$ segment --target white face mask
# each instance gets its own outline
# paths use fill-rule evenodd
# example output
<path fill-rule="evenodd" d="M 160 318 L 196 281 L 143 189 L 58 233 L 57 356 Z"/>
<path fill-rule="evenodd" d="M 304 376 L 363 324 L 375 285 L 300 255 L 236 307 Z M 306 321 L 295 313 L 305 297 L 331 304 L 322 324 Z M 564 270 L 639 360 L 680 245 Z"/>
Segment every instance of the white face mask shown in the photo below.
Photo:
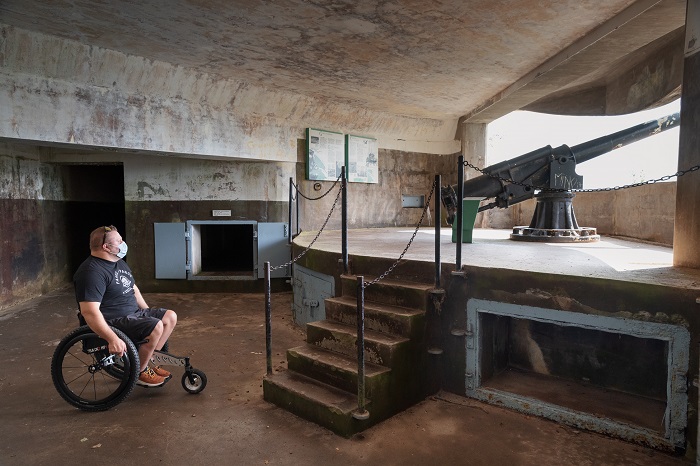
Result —
<path fill-rule="evenodd" d="M 125 257 L 127 253 L 128 249 L 126 242 L 123 242 L 118 245 L 118 251 L 116 254 L 117 257 L 121 259 Z"/>

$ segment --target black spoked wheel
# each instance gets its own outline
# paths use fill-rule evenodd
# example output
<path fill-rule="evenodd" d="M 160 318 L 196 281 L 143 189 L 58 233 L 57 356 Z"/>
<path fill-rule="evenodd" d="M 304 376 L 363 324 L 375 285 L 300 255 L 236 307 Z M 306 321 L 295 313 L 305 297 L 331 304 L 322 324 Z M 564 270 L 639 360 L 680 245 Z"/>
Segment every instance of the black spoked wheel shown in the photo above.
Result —
<path fill-rule="evenodd" d="M 184 372 L 182 379 L 182 386 L 188 393 L 192 394 L 196 394 L 202 391 L 205 387 L 207 383 L 207 379 L 205 373 L 197 369 L 192 369 L 191 372 Z"/>
<path fill-rule="evenodd" d="M 70 404 L 80 409 L 88 411 L 101 411 L 109 409 L 122 401 L 131 393 L 138 377 L 140 365 L 137 349 L 131 340 L 119 330 L 112 326 L 112 330 L 126 343 L 127 349 L 125 354 L 121 357 L 109 354 L 107 343 L 96 334 L 87 326 L 82 326 L 64 337 L 58 345 L 52 358 L 51 371 L 53 382 L 59 394 Z"/>

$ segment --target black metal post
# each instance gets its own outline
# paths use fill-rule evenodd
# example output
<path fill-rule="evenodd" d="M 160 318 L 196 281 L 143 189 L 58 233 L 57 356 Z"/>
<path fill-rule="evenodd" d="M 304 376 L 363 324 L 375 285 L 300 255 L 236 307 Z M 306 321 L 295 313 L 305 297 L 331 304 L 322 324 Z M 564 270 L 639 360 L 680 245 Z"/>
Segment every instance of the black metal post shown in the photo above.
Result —
<path fill-rule="evenodd" d="M 289 179 L 289 206 L 288 210 L 289 224 L 289 239 L 288 241 L 290 245 L 292 242 L 292 225 L 293 227 L 292 218 L 293 196 L 293 179 L 291 176 Z M 298 227 L 298 218 L 297 220 L 297 229 Z"/>
<path fill-rule="evenodd" d="M 457 183 L 458 193 L 456 220 L 457 223 L 456 228 L 456 269 L 457 271 L 461 270 L 462 264 L 462 260 L 461 256 L 462 250 L 463 220 L 463 209 L 464 187 L 464 156 L 460 155 L 458 159 L 458 179 Z"/>
<path fill-rule="evenodd" d="M 357 283 L 357 349 L 358 371 L 357 379 L 358 399 L 358 409 L 353 415 L 354 419 L 363 420 L 369 418 L 369 413 L 365 408 L 365 369 L 364 346 L 364 276 L 357 276 Z"/>
<path fill-rule="evenodd" d="M 435 213 L 435 264 L 436 268 L 435 273 L 435 288 L 438 289 L 441 285 L 441 248 L 440 243 L 441 239 L 440 235 L 441 227 L 441 202 L 440 197 L 441 177 L 439 174 L 435 176 L 435 184 L 434 191 L 435 201 L 434 205 Z"/>
<path fill-rule="evenodd" d="M 267 370 L 267 375 L 272 375 L 272 361 L 271 338 L 271 309 L 270 262 L 264 262 L 264 269 L 265 291 L 265 307 L 266 329 L 266 348 Z"/>
<path fill-rule="evenodd" d="M 342 232 L 342 253 L 343 269 L 344 273 L 348 273 L 348 242 L 347 219 L 347 187 L 345 165 L 341 169 L 341 178 L 342 200 L 342 226 L 341 224 Z"/>
<path fill-rule="evenodd" d="M 299 235 L 300 233 L 299 215 L 300 205 L 300 204 L 299 190 L 297 186 L 296 193 L 296 200 L 295 204 L 296 210 L 296 235 Z M 290 228 L 290 233 L 291 231 L 291 226 Z"/>

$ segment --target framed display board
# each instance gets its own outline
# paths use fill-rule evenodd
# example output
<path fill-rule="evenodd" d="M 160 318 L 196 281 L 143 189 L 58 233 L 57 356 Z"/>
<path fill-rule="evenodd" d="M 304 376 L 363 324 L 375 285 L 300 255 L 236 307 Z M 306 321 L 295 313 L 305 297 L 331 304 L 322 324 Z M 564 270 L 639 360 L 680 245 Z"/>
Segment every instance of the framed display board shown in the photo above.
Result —
<path fill-rule="evenodd" d="M 340 176 L 345 157 L 345 143 L 343 134 L 339 133 L 307 128 L 306 133 L 307 141 L 306 176 L 307 180 L 334 181 Z"/>
<path fill-rule="evenodd" d="M 373 183 L 378 183 L 378 144 L 376 139 L 350 135 L 346 135 L 345 152 L 345 156 L 347 176 L 348 181 L 352 182 Z"/>

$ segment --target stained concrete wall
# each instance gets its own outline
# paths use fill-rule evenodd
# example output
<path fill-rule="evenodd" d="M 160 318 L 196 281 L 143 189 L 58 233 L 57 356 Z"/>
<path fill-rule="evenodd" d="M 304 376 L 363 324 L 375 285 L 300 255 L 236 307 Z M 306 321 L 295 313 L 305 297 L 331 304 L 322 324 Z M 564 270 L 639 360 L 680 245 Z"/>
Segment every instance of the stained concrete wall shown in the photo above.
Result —
<path fill-rule="evenodd" d="M 62 182 L 62 167 L 42 164 L 39 159 L 46 149 L 30 146 L 0 143 L 0 314 L 5 307 L 41 294 L 61 286 L 67 282 L 70 272 L 67 268 L 68 244 L 66 237 L 65 211 L 66 199 Z"/>
<path fill-rule="evenodd" d="M 456 183 L 455 170 L 458 154 L 438 155 L 390 150 L 380 148 L 378 156 L 379 182 L 375 184 L 359 183 L 348 183 L 348 224 L 350 228 L 364 228 L 394 226 L 415 226 L 423 213 L 423 208 L 402 208 L 402 195 L 422 196 L 427 203 L 437 174 L 441 174 L 443 185 Z M 341 209 L 342 201 L 338 196 L 340 184 L 333 188 L 334 181 L 319 182 L 304 180 L 303 148 L 306 141 L 299 140 L 300 162 L 297 166 L 296 182 L 302 194 L 299 198 L 299 226 L 302 231 L 319 230 L 328 219 L 326 229 L 340 229 L 342 224 Z M 434 203 L 439 191 L 435 190 L 425 216 L 423 226 L 434 225 Z M 333 213 L 328 217 L 337 198 L 337 203 Z M 305 198 L 318 198 L 328 192 L 322 199 L 310 200 Z M 295 219 L 293 229 L 298 231 Z M 296 219 L 296 210 L 292 215 Z M 319 189 L 314 189 L 315 183 Z"/>

